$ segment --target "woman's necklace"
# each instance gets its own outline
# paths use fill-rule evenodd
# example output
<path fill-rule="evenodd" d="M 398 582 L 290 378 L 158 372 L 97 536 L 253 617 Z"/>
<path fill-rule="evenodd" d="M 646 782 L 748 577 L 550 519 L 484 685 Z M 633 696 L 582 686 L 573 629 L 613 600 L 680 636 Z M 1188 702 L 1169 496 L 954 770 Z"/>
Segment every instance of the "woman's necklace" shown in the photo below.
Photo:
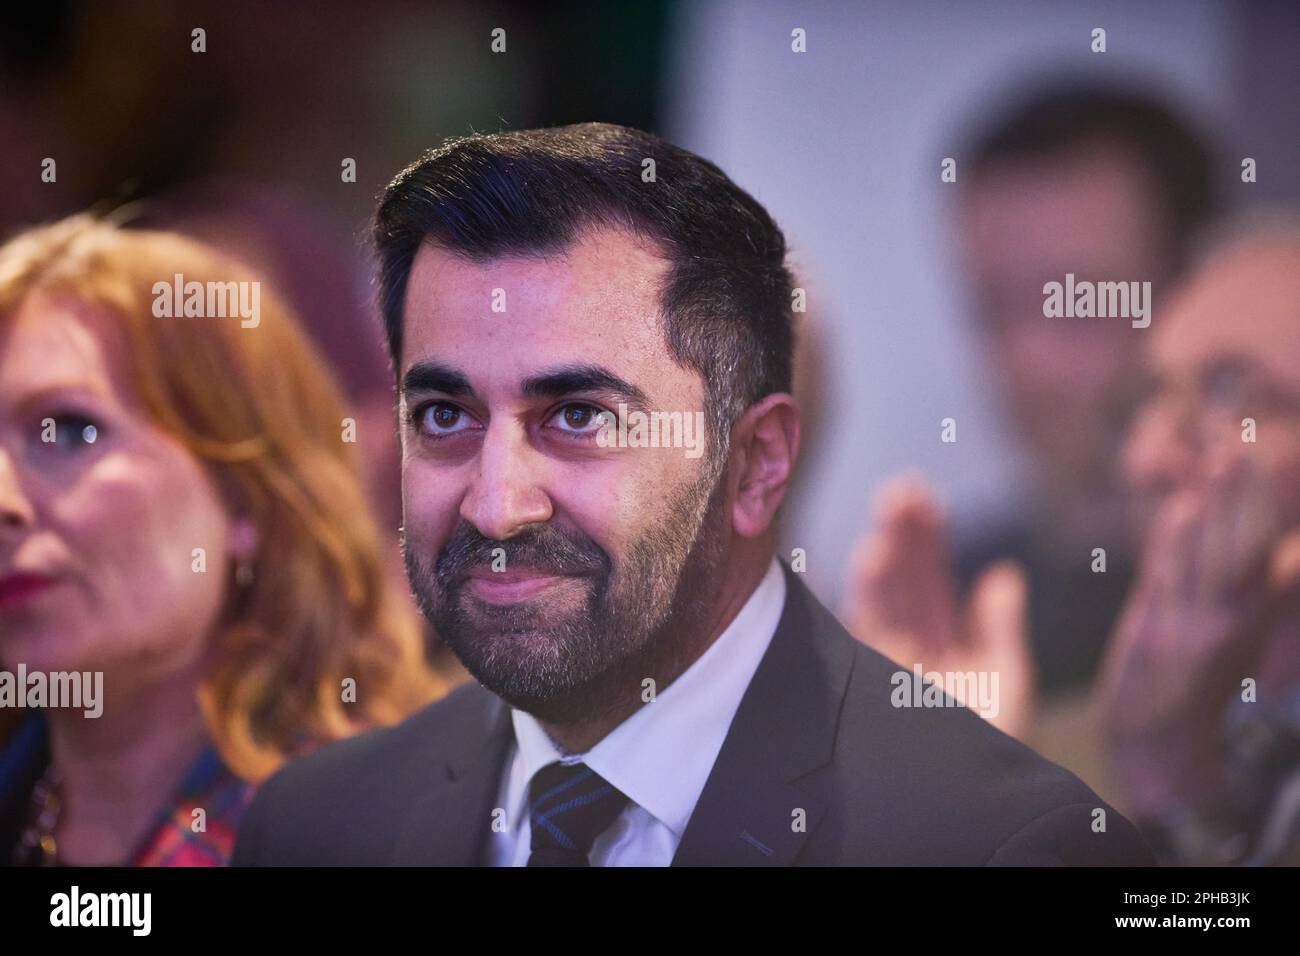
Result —
<path fill-rule="evenodd" d="M 32 792 L 27 823 L 14 850 L 14 865 L 52 866 L 57 864 L 58 849 L 54 833 L 61 813 L 63 801 L 60 790 L 63 777 L 51 762 L 36 784 Z"/>

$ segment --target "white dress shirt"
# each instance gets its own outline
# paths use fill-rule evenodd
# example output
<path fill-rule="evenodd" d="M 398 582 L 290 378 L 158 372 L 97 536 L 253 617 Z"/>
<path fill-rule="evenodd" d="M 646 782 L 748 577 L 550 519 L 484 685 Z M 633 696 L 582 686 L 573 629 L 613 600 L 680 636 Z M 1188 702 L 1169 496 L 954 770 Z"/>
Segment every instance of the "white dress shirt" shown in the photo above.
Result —
<path fill-rule="evenodd" d="M 741 701 L 774 634 L 785 603 L 787 582 L 775 557 L 761 582 L 715 642 L 676 680 L 584 754 L 564 755 L 533 716 L 514 708 L 511 714 L 515 740 L 509 752 L 496 806 L 504 810 L 506 827 L 490 834 L 489 860 L 496 866 L 525 866 L 531 851 L 528 798 L 529 783 L 535 773 L 551 762 L 584 763 L 630 799 L 612 825 L 595 839 L 590 856 L 592 866 L 669 866 Z"/>

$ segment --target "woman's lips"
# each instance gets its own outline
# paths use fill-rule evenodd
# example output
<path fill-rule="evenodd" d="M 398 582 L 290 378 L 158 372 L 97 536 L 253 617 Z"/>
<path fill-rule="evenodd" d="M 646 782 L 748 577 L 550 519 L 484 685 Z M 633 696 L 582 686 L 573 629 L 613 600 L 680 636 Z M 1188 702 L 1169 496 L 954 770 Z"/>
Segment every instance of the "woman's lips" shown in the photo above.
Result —
<path fill-rule="evenodd" d="M 27 573 L 15 573 L 0 578 L 0 611 L 15 608 L 39 596 L 58 583 L 57 579 L 43 575 Z"/>
<path fill-rule="evenodd" d="M 557 575 L 524 569 L 512 569 L 499 572 L 488 570 L 470 572 L 466 582 L 467 589 L 476 597 L 489 603 L 508 604 L 530 599 L 557 585 L 573 580 L 570 575 Z"/>

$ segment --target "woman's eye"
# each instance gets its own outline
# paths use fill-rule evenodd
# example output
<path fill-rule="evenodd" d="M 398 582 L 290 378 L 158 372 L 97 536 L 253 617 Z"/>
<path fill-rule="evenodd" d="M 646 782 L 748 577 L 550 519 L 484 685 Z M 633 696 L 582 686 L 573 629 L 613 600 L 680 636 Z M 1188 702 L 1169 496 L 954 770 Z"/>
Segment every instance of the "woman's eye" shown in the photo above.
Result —
<path fill-rule="evenodd" d="M 608 413 L 598 407 L 583 403 L 571 403 L 562 407 L 556 414 L 555 419 L 559 424 L 560 430 L 572 433 L 581 434 L 593 433 L 599 430 L 609 418 Z"/>
<path fill-rule="evenodd" d="M 443 402 L 433 402 L 419 410 L 416 423 L 421 430 L 428 434 L 436 435 L 460 432 L 468 425 L 467 416 L 458 406 Z"/>
<path fill-rule="evenodd" d="M 91 418 L 77 414 L 59 414 L 42 418 L 39 428 L 38 444 L 44 447 L 67 451 L 80 451 L 92 446 L 103 438 L 103 428 Z"/>

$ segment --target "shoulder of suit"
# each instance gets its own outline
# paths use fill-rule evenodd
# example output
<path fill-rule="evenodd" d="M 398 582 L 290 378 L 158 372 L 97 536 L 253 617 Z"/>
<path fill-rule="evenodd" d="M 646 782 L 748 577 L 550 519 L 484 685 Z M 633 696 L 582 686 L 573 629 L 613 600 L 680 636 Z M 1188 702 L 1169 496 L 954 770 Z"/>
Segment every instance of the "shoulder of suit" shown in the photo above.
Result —
<path fill-rule="evenodd" d="M 970 865 L 989 863 L 1035 865 L 1048 863 L 1151 864 L 1153 857 L 1135 828 L 1074 773 L 1048 760 L 968 708 L 898 706 L 891 697 L 905 668 L 859 642 L 838 627 L 839 634 L 821 633 L 821 640 L 852 641 L 852 673 L 842 706 L 834 749 L 835 800 L 845 828 L 839 832 L 849 842 L 871 838 L 862 828 L 908 833 L 912 842 L 893 849 L 892 861 L 930 859 L 916 848 L 926 838 L 943 848 L 933 860 L 959 860 Z M 879 859 L 880 843 L 873 843 L 864 857 Z"/>
<path fill-rule="evenodd" d="M 812 644 L 828 666 L 846 666 L 852 669 L 837 727 L 836 759 L 850 762 L 861 771 L 929 788 L 928 799 L 951 803 L 955 809 L 974 803 L 998 803 L 1003 813 L 1024 823 L 1055 808 L 1078 803 L 1101 804 L 1100 798 L 1075 774 L 1054 764 L 968 708 L 899 706 L 898 687 L 912 672 L 855 639 L 811 592 L 800 586 L 791 591 L 803 605 L 801 617 L 808 628 Z"/>
<path fill-rule="evenodd" d="M 435 766 L 472 727 L 482 726 L 486 735 L 494 708 L 501 706 L 500 699 L 472 680 L 418 711 L 399 724 L 371 729 L 351 737 L 331 742 L 288 762 L 262 785 L 263 790 L 320 792 L 319 787 L 347 790 L 349 782 L 381 779 L 391 781 L 414 761 L 426 769 Z"/>

